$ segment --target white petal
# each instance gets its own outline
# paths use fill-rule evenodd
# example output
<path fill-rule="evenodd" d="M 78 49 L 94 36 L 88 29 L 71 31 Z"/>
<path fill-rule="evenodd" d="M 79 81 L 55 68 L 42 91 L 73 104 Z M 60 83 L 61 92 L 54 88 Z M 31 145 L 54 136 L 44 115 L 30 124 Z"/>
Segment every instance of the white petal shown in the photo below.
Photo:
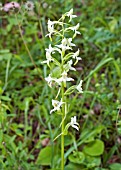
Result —
<path fill-rule="evenodd" d="M 72 125 L 72 127 L 79 131 L 79 127 L 75 125 Z"/>
<path fill-rule="evenodd" d="M 83 93 L 82 84 L 83 81 L 81 80 L 79 84 L 77 85 L 76 89 L 81 93 Z"/>

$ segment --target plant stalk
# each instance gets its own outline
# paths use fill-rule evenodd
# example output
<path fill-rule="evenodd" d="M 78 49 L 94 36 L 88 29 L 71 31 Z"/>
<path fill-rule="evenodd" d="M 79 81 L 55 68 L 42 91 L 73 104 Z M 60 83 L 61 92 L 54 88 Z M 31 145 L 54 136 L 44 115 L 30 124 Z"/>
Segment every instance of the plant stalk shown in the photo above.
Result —
<path fill-rule="evenodd" d="M 64 132 L 63 134 L 64 130 L 64 126 L 66 125 L 64 125 L 65 111 L 65 104 L 63 104 L 62 109 L 62 120 L 61 133 L 62 133 L 61 138 L 61 170 L 64 170 Z M 62 96 L 62 101 L 65 102 L 64 99 L 64 85 L 62 82 L 62 90 L 61 88 Z"/>
<path fill-rule="evenodd" d="M 24 44 L 25 48 L 32 63 L 38 72 L 41 79 L 44 80 L 42 76 L 40 75 L 41 73 L 38 68 L 34 61 L 32 56 L 30 52 L 26 42 L 23 35 L 21 27 L 21 24 L 19 23 L 17 15 L 15 15 L 15 16 L 19 30 L 20 35 Z"/>

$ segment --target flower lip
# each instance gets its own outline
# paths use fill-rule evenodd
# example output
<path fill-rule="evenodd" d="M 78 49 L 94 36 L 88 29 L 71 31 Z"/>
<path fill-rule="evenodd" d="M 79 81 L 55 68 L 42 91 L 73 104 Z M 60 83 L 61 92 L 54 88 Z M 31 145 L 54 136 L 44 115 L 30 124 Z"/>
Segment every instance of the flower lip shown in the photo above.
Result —
<path fill-rule="evenodd" d="M 67 72 L 65 70 L 61 75 L 63 76 L 61 77 L 55 81 L 59 84 L 62 82 L 66 83 L 68 81 L 74 81 L 74 79 L 70 77 L 67 77 Z"/>
<path fill-rule="evenodd" d="M 70 50 L 68 49 L 72 50 L 72 48 L 71 47 L 76 45 L 70 41 L 72 41 L 72 38 L 63 38 L 60 45 L 56 45 L 57 47 L 62 49 L 62 54 L 64 54 L 66 50 Z"/>
<path fill-rule="evenodd" d="M 71 60 L 67 62 L 67 68 L 68 70 L 67 71 L 71 70 L 75 71 L 77 70 L 73 67 L 72 66 L 73 63 L 72 58 Z"/>
<path fill-rule="evenodd" d="M 62 105 L 63 104 L 66 102 L 62 102 L 62 98 L 61 101 L 55 100 L 52 99 L 52 104 L 54 108 L 55 109 L 53 109 L 50 111 L 50 115 L 52 112 L 59 111 Z"/>
<path fill-rule="evenodd" d="M 45 79 L 50 87 L 52 87 L 53 81 L 55 81 L 55 78 L 52 78 L 50 74 L 49 75 L 49 76 L 45 78 Z"/>
<path fill-rule="evenodd" d="M 74 128 L 79 131 L 79 125 L 76 121 L 76 116 L 72 117 L 71 116 L 71 120 L 70 125 Z"/>
<path fill-rule="evenodd" d="M 81 93 L 83 93 L 82 84 L 83 80 L 80 80 L 80 82 L 76 87 L 77 90 Z"/>

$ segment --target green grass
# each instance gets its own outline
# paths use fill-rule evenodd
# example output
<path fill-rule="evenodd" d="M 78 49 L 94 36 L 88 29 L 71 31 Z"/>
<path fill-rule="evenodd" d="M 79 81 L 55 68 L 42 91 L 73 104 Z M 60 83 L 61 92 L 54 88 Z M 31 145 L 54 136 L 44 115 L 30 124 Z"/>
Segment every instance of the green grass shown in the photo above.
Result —
<path fill-rule="evenodd" d="M 74 0 L 76 1 L 69 0 L 65 1 L 61 0 L 46 0 L 41 2 L 35 1 L 34 15 L 26 14 L 16 14 L 18 19 L 18 24 L 14 12 L 6 12 L 0 11 L 0 87 L 0 170 L 7 170 L 16 169 L 32 170 L 47 169 L 56 170 L 60 168 L 60 139 L 53 141 L 60 132 L 59 126 L 62 118 L 49 113 L 52 107 L 51 101 L 56 92 L 50 89 L 47 85 L 44 79 L 49 73 L 49 69 L 40 63 L 45 59 L 45 49 L 50 43 L 47 37 L 44 36 L 47 34 L 47 22 L 49 17 L 52 20 L 57 20 L 61 15 L 73 7 L 74 13 L 78 15 L 73 24 L 80 23 L 80 28 L 81 36 L 77 36 L 74 43 L 78 44 L 76 51 L 79 47 L 82 60 L 76 66 L 77 72 L 69 74 L 78 82 L 83 78 L 83 87 L 84 93 L 81 95 L 72 94 L 68 100 L 70 111 L 67 122 L 72 116 L 77 115 L 78 121 L 80 125 L 80 132 L 75 132 L 70 127 L 70 132 L 66 138 L 65 143 L 65 170 L 77 169 L 88 170 L 116 170 L 121 168 L 121 146 L 120 142 L 121 130 L 120 116 L 121 94 L 121 35 L 121 28 L 120 1 L 104 0 L 86 1 Z M 94 150 L 93 156 L 89 154 L 85 153 L 85 148 L 89 147 L 94 142 L 97 147 L 101 147 L 101 143 L 96 140 L 103 142 L 105 148 L 102 155 Z M 48 7 L 44 9 L 44 3 L 47 3 Z M 98 160 L 96 155 L 98 153 Z M 50 147 L 48 150 L 48 144 Z"/>

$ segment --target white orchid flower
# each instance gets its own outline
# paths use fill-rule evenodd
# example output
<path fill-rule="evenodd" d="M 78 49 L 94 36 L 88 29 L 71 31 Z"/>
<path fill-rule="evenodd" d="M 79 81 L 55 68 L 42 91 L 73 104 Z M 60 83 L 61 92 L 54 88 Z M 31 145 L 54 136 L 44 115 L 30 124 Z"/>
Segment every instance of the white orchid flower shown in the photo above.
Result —
<path fill-rule="evenodd" d="M 48 30 L 50 33 L 54 31 L 54 21 L 51 21 L 49 18 L 47 25 L 48 23 Z"/>
<path fill-rule="evenodd" d="M 62 57 L 65 53 L 65 51 L 70 49 L 71 50 L 73 49 L 71 47 L 76 45 L 70 41 L 72 41 L 72 38 L 67 38 L 69 39 L 65 38 L 64 38 L 61 43 L 63 44 L 57 45 L 56 44 L 57 47 L 62 49 L 61 53 Z"/>
<path fill-rule="evenodd" d="M 71 43 L 72 39 L 73 38 L 69 38 L 68 40 L 67 38 L 67 46 L 71 46 L 69 47 L 73 46 L 77 46 L 73 43 Z"/>
<path fill-rule="evenodd" d="M 72 117 L 71 118 L 71 122 L 70 122 L 66 125 L 64 130 L 63 133 L 64 134 L 66 135 L 68 132 L 69 127 L 71 126 L 77 130 L 79 131 L 79 125 L 76 121 L 76 116 Z"/>
<path fill-rule="evenodd" d="M 79 48 L 72 56 L 72 58 L 76 59 L 76 61 L 74 65 L 80 60 L 82 60 L 81 57 L 77 57 L 79 56 L 79 51 L 80 53 Z"/>
<path fill-rule="evenodd" d="M 48 60 L 44 61 L 43 62 L 43 63 L 47 63 L 48 67 L 50 65 L 48 64 L 52 61 L 54 61 L 54 60 L 49 52 L 46 52 L 46 59 Z"/>
<path fill-rule="evenodd" d="M 52 87 L 52 83 L 53 79 L 49 73 L 49 76 L 45 78 L 45 79 L 50 87 Z"/>
<path fill-rule="evenodd" d="M 51 55 L 51 53 L 54 53 L 54 48 L 51 47 L 51 44 L 50 44 L 48 49 L 46 49 L 46 59 L 48 59 L 42 62 L 43 63 L 47 63 L 48 67 L 50 65 L 48 64 L 52 61 L 54 61 L 54 60 Z"/>
<path fill-rule="evenodd" d="M 70 10 L 70 11 L 66 13 L 66 16 L 70 17 L 69 23 L 70 21 L 71 23 L 72 18 L 78 17 L 75 15 L 73 15 L 73 9 Z"/>
<path fill-rule="evenodd" d="M 77 90 L 81 93 L 83 93 L 82 84 L 83 81 L 81 79 L 80 82 L 76 87 Z"/>
<path fill-rule="evenodd" d="M 51 115 L 52 112 L 59 111 L 61 108 L 62 104 L 64 104 L 64 101 L 63 103 L 61 98 L 61 101 L 56 100 L 52 100 L 52 104 L 54 108 L 54 110 L 53 108 L 50 112 Z"/>
<path fill-rule="evenodd" d="M 73 66 L 72 68 L 73 61 L 71 60 L 67 62 L 67 67 L 68 71 L 71 70 L 76 71 L 76 70 Z"/>
<path fill-rule="evenodd" d="M 76 121 L 76 116 L 75 116 L 71 118 L 70 126 L 71 126 L 77 130 L 79 131 L 79 125 Z"/>
<path fill-rule="evenodd" d="M 55 50 L 51 45 L 52 44 L 49 44 L 49 48 L 47 49 L 48 48 L 44 49 L 47 51 L 45 52 L 54 53 L 54 49 Z"/>
<path fill-rule="evenodd" d="M 59 51 L 63 54 L 64 54 L 66 50 L 71 49 L 71 47 L 69 46 L 67 46 L 67 40 L 68 39 L 64 38 L 61 43 L 63 44 L 57 45 L 56 44 L 57 47 L 62 49 L 62 51 Z"/>
<path fill-rule="evenodd" d="M 50 33 L 45 36 L 49 36 L 50 40 L 52 40 L 51 35 L 55 32 L 54 29 L 54 22 L 52 20 L 51 22 L 49 18 L 47 25 L 48 23 L 48 32 Z"/>
<path fill-rule="evenodd" d="M 56 21 L 51 21 L 49 18 L 48 23 L 48 32 L 50 33 L 45 36 L 49 36 L 50 40 L 52 40 L 51 35 L 57 31 L 54 29 L 54 24 L 57 24 L 62 25 L 62 22 Z"/>
<path fill-rule="evenodd" d="M 82 34 L 78 31 L 77 31 L 79 28 L 80 24 L 78 23 L 76 26 L 70 27 L 65 30 L 70 30 L 74 31 L 73 39 L 77 34 Z"/>
<path fill-rule="evenodd" d="M 72 78 L 67 77 L 67 72 L 65 71 L 61 74 L 62 76 L 62 77 L 56 80 L 59 84 L 62 82 L 64 82 L 65 85 L 67 81 L 74 81 L 74 79 Z"/>

